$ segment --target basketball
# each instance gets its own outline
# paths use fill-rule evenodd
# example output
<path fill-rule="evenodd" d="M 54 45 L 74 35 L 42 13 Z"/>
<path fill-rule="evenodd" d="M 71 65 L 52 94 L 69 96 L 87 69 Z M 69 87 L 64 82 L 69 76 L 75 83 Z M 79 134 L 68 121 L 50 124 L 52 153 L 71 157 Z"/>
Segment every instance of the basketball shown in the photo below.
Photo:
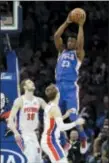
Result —
<path fill-rule="evenodd" d="M 76 8 L 72 10 L 69 15 L 70 20 L 75 23 L 79 24 L 80 22 L 84 24 L 84 23 L 86 19 L 86 14 L 84 10 L 80 8 Z"/>

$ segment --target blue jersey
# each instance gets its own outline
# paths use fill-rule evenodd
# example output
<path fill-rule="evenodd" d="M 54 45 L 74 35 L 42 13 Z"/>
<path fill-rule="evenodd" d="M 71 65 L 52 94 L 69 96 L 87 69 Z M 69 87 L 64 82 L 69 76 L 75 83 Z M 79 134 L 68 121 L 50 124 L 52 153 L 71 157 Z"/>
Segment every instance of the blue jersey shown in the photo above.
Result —
<path fill-rule="evenodd" d="M 78 75 L 78 71 L 81 63 L 80 63 L 78 59 L 77 60 L 76 51 L 74 50 L 64 50 L 60 55 L 57 62 L 56 71 L 56 80 L 57 82 L 64 81 L 71 81 L 73 84 L 76 80 L 77 82 Z"/>

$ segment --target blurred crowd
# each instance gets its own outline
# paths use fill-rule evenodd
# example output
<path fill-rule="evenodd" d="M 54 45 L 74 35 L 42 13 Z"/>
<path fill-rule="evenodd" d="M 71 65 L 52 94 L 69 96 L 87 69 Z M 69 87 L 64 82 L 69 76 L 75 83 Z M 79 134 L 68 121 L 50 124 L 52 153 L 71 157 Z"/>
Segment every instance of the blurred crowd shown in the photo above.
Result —
<path fill-rule="evenodd" d="M 87 20 L 84 27 L 85 35 L 85 49 L 86 55 L 84 59 L 83 63 L 81 67 L 79 76 L 78 83 L 80 87 L 80 115 L 86 119 L 86 123 L 84 127 L 88 138 L 89 145 L 89 150 L 86 155 L 82 155 L 79 151 L 79 147 L 80 145 L 78 137 L 78 133 L 75 128 L 68 133 L 68 137 L 72 146 L 68 154 L 68 158 L 70 163 L 105 163 L 109 163 L 109 103 L 108 88 L 109 78 L 108 69 L 109 69 L 107 56 L 108 58 L 108 2 L 72 2 L 68 1 L 64 2 L 37 2 L 21 2 L 23 9 L 23 29 L 20 35 L 12 37 L 11 40 L 12 45 L 17 53 L 20 65 L 20 72 L 21 80 L 27 78 L 31 78 L 35 82 L 36 88 L 35 94 L 39 96 L 44 97 L 44 90 L 48 84 L 55 82 L 55 67 L 57 60 L 57 52 L 54 45 L 53 37 L 54 33 L 59 26 L 63 23 L 71 9 L 78 7 L 85 9 L 87 16 Z M 68 34 L 72 32 L 77 33 L 77 25 L 73 24 L 65 31 L 63 37 L 64 41 Z M 45 163 L 49 163 L 48 159 L 44 156 Z M 3 71 L 3 62 L 0 67 Z"/>

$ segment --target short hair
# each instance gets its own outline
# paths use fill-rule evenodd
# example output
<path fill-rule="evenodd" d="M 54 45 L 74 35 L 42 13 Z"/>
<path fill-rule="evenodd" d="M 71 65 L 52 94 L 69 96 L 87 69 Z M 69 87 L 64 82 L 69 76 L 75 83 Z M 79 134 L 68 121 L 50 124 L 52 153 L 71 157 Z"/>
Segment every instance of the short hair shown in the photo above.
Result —
<path fill-rule="evenodd" d="M 78 39 L 77 38 L 77 34 L 75 33 L 70 33 L 69 35 L 68 33 L 67 39 L 71 37 L 72 38 Z"/>
<path fill-rule="evenodd" d="M 28 80 L 30 79 L 25 79 L 21 81 L 20 87 L 22 94 L 24 91 L 24 87 L 27 80 Z"/>
<path fill-rule="evenodd" d="M 51 84 L 46 88 L 45 93 L 46 97 L 47 96 L 48 101 L 51 101 L 55 99 L 58 92 L 58 90 L 54 84 Z"/>

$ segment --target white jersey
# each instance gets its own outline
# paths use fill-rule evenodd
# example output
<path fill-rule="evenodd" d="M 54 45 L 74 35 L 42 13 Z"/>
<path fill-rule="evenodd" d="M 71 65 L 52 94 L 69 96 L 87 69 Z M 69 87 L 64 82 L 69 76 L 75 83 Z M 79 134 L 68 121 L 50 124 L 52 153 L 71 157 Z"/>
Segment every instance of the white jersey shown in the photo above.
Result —
<path fill-rule="evenodd" d="M 56 104 L 52 103 L 49 103 L 45 109 L 44 112 L 44 130 L 42 135 L 42 139 L 45 141 L 48 141 L 50 136 L 51 137 L 53 138 L 51 139 L 59 139 L 60 135 L 60 131 L 58 127 L 57 126 L 56 122 L 54 118 L 50 118 L 49 116 L 49 112 L 51 109 L 52 107 L 53 109 L 53 105 L 55 108 Z"/>
<path fill-rule="evenodd" d="M 38 114 L 40 106 L 40 102 L 38 98 L 34 96 L 33 100 L 31 101 L 30 101 L 24 98 L 26 97 L 22 96 L 23 102 L 23 106 L 20 110 L 19 115 L 19 130 L 22 132 L 29 132 L 33 131 L 38 128 L 39 121 Z"/>

